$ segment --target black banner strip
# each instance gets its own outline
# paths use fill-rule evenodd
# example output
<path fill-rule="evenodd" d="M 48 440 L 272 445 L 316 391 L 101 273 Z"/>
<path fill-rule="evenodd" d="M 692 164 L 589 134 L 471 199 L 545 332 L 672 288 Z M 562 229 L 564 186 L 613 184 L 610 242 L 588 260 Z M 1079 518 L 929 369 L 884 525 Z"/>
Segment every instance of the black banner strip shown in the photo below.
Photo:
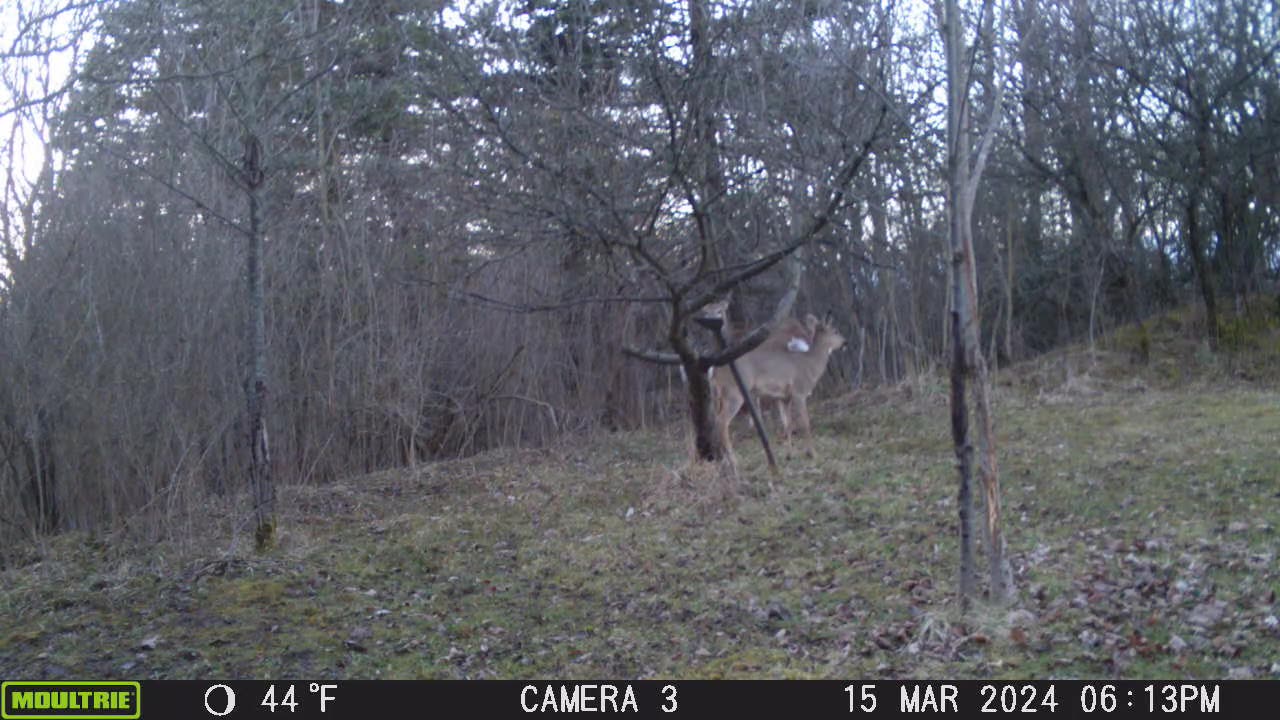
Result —
<path fill-rule="evenodd" d="M 142 718 L 245 718 L 367 720 L 383 717 L 430 717 L 463 713 L 473 717 L 506 718 L 585 713 L 641 718 L 707 718 L 720 716 L 787 717 L 867 717 L 872 718 L 1042 716 L 1081 718 L 1122 718 L 1242 716 L 1280 707 L 1280 681 L 825 681 L 314 681 L 214 681 L 142 681 L 137 706 Z M 11 681 L 4 683 L 4 719 L 92 717 L 79 696 L 61 695 L 58 684 Z M 67 683 L 69 693 L 89 683 Z"/>

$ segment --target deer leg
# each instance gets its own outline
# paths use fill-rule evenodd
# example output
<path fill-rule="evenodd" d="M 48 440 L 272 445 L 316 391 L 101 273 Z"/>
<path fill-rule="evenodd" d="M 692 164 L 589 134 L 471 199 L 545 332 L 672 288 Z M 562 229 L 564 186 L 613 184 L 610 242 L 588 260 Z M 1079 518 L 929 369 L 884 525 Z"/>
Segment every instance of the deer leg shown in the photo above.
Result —
<path fill-rule="evenodd" d="M 781 427 L 785 444 L 790 447 L 792 438 L 791 434 L 790 423 L 789 400 L 777 400 L 777 404 Z"/>
<path fill-rule="evenodd" d="M 744 404 L 744 400 L 740 393 L 734 388 L 725 388 L 720 394 L 716 417 L 717 431 L 725 454 L 735 475 L 737 474 L 737 466 L 736 457 L 732 448 L 730 426 L 733 419 Z"/>
<path fill-rule="evenodd" d="M 763 397 L 757 397 L 756 400 L 759 413 L 763 424 L 766 413 L 766 410 L 764 406 L 769 400 Z M 739 414 L 746 415 L 753 431 L 757 431 L 755 419 L 747 410 L 745 402 L 739 410 Z"/>
<path fill-rule="evenodd" d="M 815 457 L 811 427 L 809 415 L 807 409 L 807 399 L 798 395 L 794 400 L 797 407 L 798 422 L 805 436 L 807 446 L 806 453 L 809 458 Z"/>

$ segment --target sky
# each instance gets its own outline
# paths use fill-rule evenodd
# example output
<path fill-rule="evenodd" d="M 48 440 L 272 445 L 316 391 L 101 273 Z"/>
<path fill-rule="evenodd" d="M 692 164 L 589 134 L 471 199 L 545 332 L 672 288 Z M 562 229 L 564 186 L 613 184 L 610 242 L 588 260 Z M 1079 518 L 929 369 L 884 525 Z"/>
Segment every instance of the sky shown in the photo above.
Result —
<path fill-rule="evenodd" d="M 62 47 L 70 44 L 70 29 L 76 25 L 74 15 L 57 11 L 69 0 L 0 0 L 0 190 L 4 193 L 0 201 L 0 211 L 11 213 L 16 202 L 27 195 L 45 160 L 44 144 L 49 130 L 38 107 L 20 107 L 24 95 L 31 99 L 43 97 L 66 83 L 74 59 L 72 50 Z M 8 271 L 0 257 L 0 274 Z M 34 23 L 31 18 L 44 18 Z M 13 185 L 7 182 L 12 175 Z M 81 11 L 92 12 L 92 7 Z"/>

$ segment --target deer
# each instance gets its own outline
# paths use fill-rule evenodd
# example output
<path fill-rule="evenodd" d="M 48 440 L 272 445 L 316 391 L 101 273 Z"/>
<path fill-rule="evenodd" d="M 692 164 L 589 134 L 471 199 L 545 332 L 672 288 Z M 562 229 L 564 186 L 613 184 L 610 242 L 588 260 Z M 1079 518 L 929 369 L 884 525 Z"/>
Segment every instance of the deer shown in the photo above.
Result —
<path fill-rule="evenodd" d="M 813 314 L 807 314 L 803 321 L 792 317 L 784 320 L 775 327 L 759 348 L 782 350 L 802 353 L 808 351 L 813 340 L 819 321 Z M 727 339 L 731 345 L 744 337 L 750 330 L 749 326 L 732 323 L 726 329 Z"/>
<path fill-rule="evenodd" d="M 749 393 L 761 400 L 773 400 L 781 403 L 781 414 L 786 441 L 791 442 L 787 407 L 795 407 L 800 428 L 806 435 L 806 456 L 815 457 L 807 400 L 826 369 L 831 353 L 845 344 L 845 339 L 833 326 L 815 320 L 811 346 L 805 352 L 792 352 L 774 347 L 760 347 L 737 359 L 736 366 Z M 732 467 L 738 467 L 732 448 L 729 427 L 745 401 L 728 367 L 716 367 L 713 376 L 717 433 Z"/>
<path fill-rule="evenodd" d="M 801 353 L 806 352 L 809 348 L 819 321 L 813 314 L 807 314 L 803 321 L 793 317 L 786 318 L 775 327 L 757 349 L 762 348 Z M 751 327 L 746 324 L 734 322 L 725 324 L 724 334 L 726 341 L 731 345 L 739 341 L 750 332 Z M 706 306 L 700 315 L 705 317 L 725 317 L 729 301 L 723 300 Z M 682 381 L 686 381 L 683 368 L 680 368 Z M 712 370 L 708 369 L 708 377 L 712 377 Z"/>
<path fill-rule="evenodd" d="M 809 350 L 818 321 L 814 315 L 808 314 L 803 321 L 790 317 L 778 322 L 755 350 L 766 349 L 784 353 L 801 353 Z M 723 299 L 702 307 L 694 319 L 716 318 L 723 324 L 719 331 L 721 335 L 720 341 L 722 348 L 725 342 L 732 344 L 741 341 L 751 330 L 750 326 L 736 322 L 732 323 L 726 322 L 729 299 Z M 715 376 L 716 368 L 708 367 L 706 373 L 711 385 L 711 401 L 713 414 L 719 403 Z M 778 406 L 784 428 L 788 425 L 787 406 L 780 402 Z M 682 383 L 688 385 L 684 366 L 678 367 Z M 693 441 L 692 428 L 690 428 L 690 447 L 692 453 Z"/>
<path fill-rule="evenodd" d="M 817 317 L 810 313 L 802 321 L 791 316 L 777 325 L 757 349 L 771 350 L 790 353 L 804 353 L 808 351 L 813 341 L 819 321 Z M 730 344 L 737 342 L 750 331 L 750 326 L 732 322 L 727 328 L 726 334 Z M 788 405 L 781 401 L 776 401 L 784 432 L 788 432 L 789 424 Z M 773 398 L 758 398 L 761 417 L 763 418 L 765 401 Z M 739 410 L 739 414 L 744 414 L 745 404 Z M 716 392 L 713 377 L 713 393 Z"/>
<path fill-rule="evenodd" d="M 808 350 L 819 321 L 813 314 L 807 314 L 803 321 L 790 317 L 780 322 L 770 333 L 760 346 L 787 350 L 793 352 L 804 352 Z M 737 322 L 726 322 L 724 329 L 725 340 L 731 345 L 746 336 L 751 329 L 750 325 Z M 715 317 L 727 319 L 728 299 L 706 305 L 699 314 L 703 317 Z"/>

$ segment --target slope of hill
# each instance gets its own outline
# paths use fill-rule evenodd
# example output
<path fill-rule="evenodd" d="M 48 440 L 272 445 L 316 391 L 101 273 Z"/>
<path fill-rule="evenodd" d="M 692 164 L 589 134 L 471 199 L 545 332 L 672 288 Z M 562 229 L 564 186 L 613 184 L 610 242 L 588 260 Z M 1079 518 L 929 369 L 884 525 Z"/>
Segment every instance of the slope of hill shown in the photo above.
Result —
<path fill-rule="evenodd" d="M 253 554 L 234 502 L 211 501 L 207 514 L 175 530 L 185 541 L 161 544 L 66 535 L 48 541 L 39 563 L 4 572 L 0 598 L 0 675 L 9 678 L 262 678 L 1007 677 L 1280 677 L 1280 563 L 1280 400 L 1265 340 L 1244 364 L 1219 355 L 1207 370 L 1193 372 L 1198 349 L 1181 349 L 1179 333 L 1156 323 L 1111 337 L 1093 354 L 1078 348 L 999 374 L 997 413 L 1006 528 L 1019 596 L 1011 606 L 959 617 L 952 602 L 957 559 L 955 485 L 943 378 L 830 400 L 815 407 L 818 459 L 784 452 L 782 476 L 771 482 L 742 427 L 739 442 L 745 477 L 734 482 L 686 465 L 680 428 L 592 437 L 546 450 L 508 451 L 353 479 L 336 485 L 282 490 L 281 543 L 268 554 Z"/>

